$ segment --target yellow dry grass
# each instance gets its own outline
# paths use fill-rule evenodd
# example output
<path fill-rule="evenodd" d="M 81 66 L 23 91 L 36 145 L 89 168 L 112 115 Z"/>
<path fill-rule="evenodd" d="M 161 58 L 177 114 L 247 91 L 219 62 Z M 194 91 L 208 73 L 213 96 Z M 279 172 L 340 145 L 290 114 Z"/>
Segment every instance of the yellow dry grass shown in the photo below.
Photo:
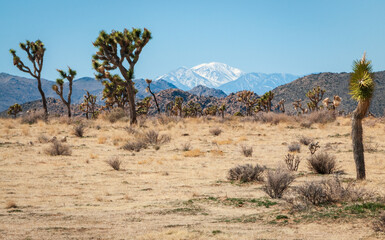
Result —
<path fill-rule="evenodd" d="M 302 128 L 298 122 L 288 120 L 277 125 L 241 121 L 239 117 L 223 121 L 197 118 L 161 124 L 154 120 L 147 120 L 142 127 L 134 127 L 140 134 L 151 128 L 171 136 L 171 142 L 161 145 L 157 151 L 153 146 L 134 153 L 119 148 L 124 142 L 138 137 L 124 130 L 128 123 L 120 122 L 112 124 L 104 120 L 88 121 L 83 139 L 72 135 L 73 127 L 60 120 L 27 125 L 20 124 L 18 120 L 0 118 L 0 239 L 384 239 L 384 235 L 373 231 L 369 219 L 357 218 L 294 221 L 297 216 L 290 213 L 288 204 L 283 200 L 270 200 L 278 203 L 268 208 L 242 204 L 233 205 L 221 203 L 228 198 L 237 198 L 267 200 L 267 195 L 262 191 L 263 183 L 237 184 L 230 183 L 226 178 L 229 169 L 240 164 L 261 164 L 272 170 L 282 164 L 290 143 L 298 141 L 300 136 L 308 136 L 319 142 L 321 148 L 336 156 L 339 165 L 346 174 L 341 176 L 343 181 L 350 181 L 355 178 L 355 167 L 351 151 L 350 118 L 338 118 L 336 122 L 323 125 L 315 124 L 310 128 Z M 383 121 L 368 119 L 364 121 L 364 139 L 369 142 L 374 150 L 366 153 L 367 180 L 357 184 L 381 195 L 385 194 L 385 163 L 384 159 L 385 145 L 385 125 Z M 72 149 L 72 156 L 47 156 L 43 151 L 51 143 L 39 142 L 38 137 L 44 134 L 50 139 L 55 135 L 59 140 L 67 135 L 67 143 Z M 324 178 L 310 172 L 306 165 L 306 159 L 309 155 L 307 148 L 302 145 L 299 155 L 302 159 L 294 186 L 313 179 Z M 254 148 L 253 157 L 245 159 L 239 151 L 239 145 L 245 141 Z M 105 162 L 116 155 L 122 162 L 120 171 L 114 170 Z M 208 130 L 216 125 L 223 130 L 220 136 L 212 136 Z M 183 152 L 179 145 L 190 142 L 193 150 Z M 277 215 L 288 215 L 287 222 L 277 219 Z M 14 202 L 17 208 L 10 207 Z"/>

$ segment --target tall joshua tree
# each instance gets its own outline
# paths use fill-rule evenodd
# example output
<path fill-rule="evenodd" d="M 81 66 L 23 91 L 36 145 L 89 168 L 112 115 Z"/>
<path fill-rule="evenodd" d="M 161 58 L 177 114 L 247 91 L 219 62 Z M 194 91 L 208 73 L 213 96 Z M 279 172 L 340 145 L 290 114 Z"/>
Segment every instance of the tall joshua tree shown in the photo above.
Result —
<path fill-rule="evenodd" d="M 59 95 L 63 103 L 67 106 L 68 112 L 68 117 L 71 118 L 71 100 L 72 90 L 73 80 L 76 75 L 77 74 L 75 70 L 72 70 L 69 66 L 68 69 L 68 73 L 65 72 L 65 71 L 58 69 L 57 70 L 59 73 L 61 77 L 56 80 L 56 84 L 54 85 L 52 85 L 52 89 L 56 92 L 57 95 Z M 63 94 L 64 94 L 63 90 L 64 80 L 67 79 L 69 84 L 69 90 L 67 98 L 67 100 L 65 100 Z"/>
<path fill-rule="evenodd" d="M 103 95 L 102 99 L 105 101 L 106 108 L 112 108 L 116 106 L 124 110 L 129 101 L 128 102 L 128 98 L 127 89 L 122 85 L 123 81 L 119 76 L 119 75 L 114 74 L 116 75 L 109 75 L 109 80 L 105 80 L 101 82 L 104 86 Z"/>
<path fill-rule="evenodd" d="M 23 72 L 28 73 L 37 80 L 38 84 L 38 89 L 41 95 L 42 99 L 45 116 L 46 117 L 48 116 L 48 112 L 46 99 L 43 89 L 42 91 L 41 77 L 41 73 L 43 65 L 43 61 L 45 50 L 44 44 L 40 40 L 34 41 L 36 42 L 31 42 L 27 40 L 26 43 L 19 43 L 20 48 L 26 52 L 29 59 L 33 65 L 33 69 L 25 65 L 21 59 L 16 55 L 16 51 L 14 49 L 10 49 L 10 53 L 12 54 L 13 58 L 13 63 L 19 70 Z"/>
<path fill-rule="evenodd" d="M 151 38 L 151 32 L 144 28 L 144 31 L 133 28 L 131 32 L 125 28 L 123 32 L 113 31 L 109 34 L 102 30 L 93 45 L 99 49 L 93 57 L 93 67 L 98 73 L 96 76 L 97 79 L 109 79 L 110 71 L 118 69 L 124 78 L 122 84 L 127 90 L 130 109 L 130 124 L 137 124 L 135 102 L 135 89 L 133 79 L 135 66 L 139 59 L 139 56 L 144 46 L 148 43 Z M 128 67 L 124 64 L 126 60 L 128 64 Z"/>
<path fill-rule="evenodd" d="M 366 179 L 364 156 L 363 135 L 362 120 L 365 116 L 369 108 L 371 99 L 373 94 L 375 85 L 373 79 L 374 79 L 374 75 L 372 71 L 371 61 L 367 60 L 364 52 L 362 59 L 354 61 L 353 66 L 353 71 L 351 75 L 349 87 L 352 98 L 358 102 L 358 104 L 352 115 L 352 131 L 351 133 L 353 145 L 353 153 L 356 167 L 357 179 Z"/>
<path fill-rule="evenodd" d="M 146 79 L 146 83 L 148 84 L 148 88 L 147 86 L 146 91 L 147 91 L 153 96 L 157 109 L 157 110 L 160 115 L 160 110 L 155 94 L 152 92 L 150 88 L 150 84 L 152 83 L 152 80 L 148 79 Z"/>

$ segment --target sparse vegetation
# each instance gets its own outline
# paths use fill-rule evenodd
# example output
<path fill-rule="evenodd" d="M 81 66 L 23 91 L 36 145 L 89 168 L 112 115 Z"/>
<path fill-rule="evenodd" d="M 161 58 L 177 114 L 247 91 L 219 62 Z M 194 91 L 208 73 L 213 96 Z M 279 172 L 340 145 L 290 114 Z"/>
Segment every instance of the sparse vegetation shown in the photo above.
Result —
<path fill-rule="evenodd" d="M 326 152 L 322 152 L 320 153 L 311 155 L 309 159 L 308 160 L 308 165 L 309 169 L 319 174 L 331 174 L 337 171 L 337 164 L 334 156 L 331 155 Z"/>
<path fill-rule="evenodd" d="M 45 149 L 45 153 L 52 156 L 64 155 L 68 156 L 71 155 L 71 151 L 72 152 L 69 146 L 60 142 L 56 140 L 54 140 L 49 147 Z"/>
<path fill-rule="evenodd" d="M 242 154 L 246 157 L 251 157 L 253 153 L 253 148 L 252 146 L 242 145 L 241 146 L 241 150 Z"/>
<path fill-rule="evenodd" d="M 300 163 L 301 161 L 299 157 L 300 156 L 296 156 L 293 154 L 288 153 L 285 157 L 285 162 L 288 169 L 288 170 L 293 171 L 297 171 Z"/>
<path fill-rule="evenodd" d="M 119 158 L 120 157 L 113 157 L 113 158 L 106 161 L 106 163 L 114 169 L 114 170 L 119 171 L 120 169 L 121 163 L 122 163 Z"/>
<path fill-rule="evenodd" d="M 288 151 L 291 152 L 300 152 L 300 148 L 301 148 L 300 144 L 296 142 L 294 142 L 289 145 L 288 146 Z"/>
<path fill-rule="evenodd" d="M 182 146 L 182 151 L 187 151 L 191 150 L 191 143 L 189 142 L 185 142 L 187 143 L 183 143 Z"/>
<path fill-rule="evenodd" d="M 263 190 L 272 198 L 281 198 L 284 192 L 294 180 L 295 178 L 289 171 L 282 168 L 278 168 L 275 170 L 269 170 L 267 173 L 267 179 L 264 186 Z"/>
<path fill-rule="evenodd" d="M 171 138 L 169 135 L 165 135 L 165 134 L 160 135 L 158 131 L 154 130 L 150 130 L 146 132 L 143 137 L 143 141 L 147 144 L 152 145 L 161 145 L 170 142 Z"/>
<path fill-rule="evenodd" d="M 373 224 L 373 229 L 377 232 L 381 232 L 385 233 L 385 212 L 383 212 L 379 217 Z"/>
<path fill-rule="evenodd" d="M 209 130 L 210 134 L 214 136 L 218 136 L 222 133 L 222 129 L 221 129 L 218 127 L 214 127 Z"/>
<path fill-rule="evenodd" d="M 301 136 L 299 140 L 300 143 L 306 146 L 307 146 L 313 142 L 313 139 L 310 138 L 305 136 Z"/>
<path fill-rule="evenodd" d="M 130 151 L 133 151 L 138 152 L 143 149 L 145 149 L 149 146 L 146 143 L 140 140 L 135 140 L 137 141 L 130 141 L 125 143 L 122 147 L 122 149 Z"/>
<path fill-rule="evenodd" d="M 85 129 L 85 125 L 82 123 L 80 123 L 74 126 L 74 130 L 73 131 L 75 136 L 79 137 L 83 137 L 84 135 Z"/>
<path fill-rule="evenodd" d="M 254 181 L 261 182 L 264 180 L 263 174 L 265 170 L 265 167 L 257 164 L 254 167 L 250 164 L 246 164 L 244 165 L 240 165 L 236 167 L 230 169 L 228 173 L 228 177 L 226 177 L 230 180 L 238 180 L 241 182 L 250 182 Z"/>

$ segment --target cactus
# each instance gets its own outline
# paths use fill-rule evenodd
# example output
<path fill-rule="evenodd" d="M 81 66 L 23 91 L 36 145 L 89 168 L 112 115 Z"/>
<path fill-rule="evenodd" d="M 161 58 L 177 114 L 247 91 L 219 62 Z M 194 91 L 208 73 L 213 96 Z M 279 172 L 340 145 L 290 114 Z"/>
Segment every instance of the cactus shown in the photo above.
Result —
<path fill-rule="evenodd" d="M 246 114 L 247 116 L 251 116 L 252 115 L 252 111 L 251 111 L 255 104 L 257 104 L 258 100 L 254 92 L 246 90 L 242 91 L 237 93 L 238 99 L 238 101 L 244 103 L 246 108 Z"/>
<path fill-rule="evenodd" d="M 52 89 L 56 92 L 57 95 L 59 95 L 63 103 L 67 106 L 68 112 L 68 117 L 71 118 L 71 100 L 72 90 L 73 80 L 76 75 L 76 71 L 71 69 L 72 68 L 68 67 L 68 74 L 62 70 L 58 69 L 57 70 L 61 76 L 61 78 L 58 78 L 55 85 L 52 85 Z M 64 99 L 63 92 L 64 79 L 67 79 L 69 83 L 69 90 L 67 98 L 67 100 Z"/>
<path fill-rule="evenodd" d="M 28 59 L 32 62 L 33 66 L 33 71 L 30 67 L 26 66 L 16 54 L 16 52 L 14 49 L 10 49 L 10 53 L 12 54 L 13 58 L 13 63 L 19 70 L 23 72 L 28 73 L 37 80 L 38 84 L 38 89 L 41 95 L 42 99 L 43 106 L 46 120 L 48 116 L 48 111 L 46 99 L 44 91 L 42 90 L 41 77 L 41 73 L 43 65 L 43 61 L 45 50 L 44 44 L 40 40 L 34 41 L 36 42 L 31 42 L 27 40 L 26 43 L 20 43 L 20 48 L 26 52 L 28 56 Z"/>
<path fill-rule="evenodd" d="M 151 38 L 151 32 L 144 28 L 144 30 L 133 28 L 131 32 L 125 28 L 123 32 L 113 31 L 109 34 L 102 30 L 93 45 L 99 49 L 93 57 L 93 68 L 97 71 L 96 78 L 99 79 L 107 79 L 111 80 L 111 76 L 110 71 L 118 69 L 122 75 L 124 79 L 122 82 L 122 86 L 126 88 L 130 110 L 130 124 L 137 124 L 136 114 L 135 97 L 136 94 L 133 80 L 135 66 L 143 49 Z M 127 61 L 129 66 L 127 69 L 123 62 Z"/>
<path fill-rule="evenodd" d="M 312 102 L 308 102 L 307 104 L 310 111 L 317 111 L 321 108 L 318 105 L 318 103 L 322 100 L 323 96 L 326 91 L 326 90 L 321 89 L 320 86 L 315 87 L 317 88 L 313 88 L 313 90 L 309 90 L 307 94 L 306 92 L 306 95 L 309 99 Z"/>
<path fill-rule="evenodd" d="M 21 105 L 20 105 L 16 103 L 14 105 L 10 106 L 7 112 L 8 115 L 13 115 L 14 118 L 16 118 L 17 114 L 20 112 L 22 112 L 22 108 Z"/>
<path fill-rule="evenodd" d="M 91 118 L 94 119 L 99 115 L 99 111 L 97 110 L 96 103 L 97 96 L 90 94 L 87 90 L 86 93 L 84 96 L 83 104 L 82 102 L 79 107 L 81 111 L 82 111 L 86 114 L 86 118 L 89 119 L 89 114 L 91 114 Z"/>
<path fill-rule="evenodd" d="M 374 80 L 374 75 L 372 71 L 371 61 L 366 59 L 366 55 L 365 52 L 362 58 L 363 59 L 354 61 L 353 67 L 353 71 L 351 75 L 349 86 L 351 97 L 358 102 L 357 108 L 353 111 L 352 118 L 352 132 L 351 132 L 353 147 L 353 152 L 356 168 L 357 179 L 366 179 L 365 166 L 364 155 L 363 136 L 362 119 L 364 118 L 368 111 L 373 94 L 375 86 Z"/>

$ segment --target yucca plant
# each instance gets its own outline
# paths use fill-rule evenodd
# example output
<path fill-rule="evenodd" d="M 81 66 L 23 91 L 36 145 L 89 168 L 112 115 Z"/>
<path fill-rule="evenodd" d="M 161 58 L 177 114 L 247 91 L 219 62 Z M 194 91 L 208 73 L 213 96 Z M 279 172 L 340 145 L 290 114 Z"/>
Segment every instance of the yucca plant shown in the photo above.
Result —
<path fill-rule="evenodd" d="M 354 61 L 353 66 L 353 71 L 351 75 L 349 87 L 352 98 L 358 102 L 358 104 L 352 115 L 352 130 L 351 134 L 352 138 L 354 159 L 356 166 L 357 179 L 366 179 L 364 156 L 363 135 L 362 120 L 365 116 L 370 106 L 370 102 L 373 95 L 375 85 L 374 82 L 374 75 L 372 71 L 371 61 L 366 59 L 366 56 L 365 52 L 362 58 L 363 59 Z"/>

